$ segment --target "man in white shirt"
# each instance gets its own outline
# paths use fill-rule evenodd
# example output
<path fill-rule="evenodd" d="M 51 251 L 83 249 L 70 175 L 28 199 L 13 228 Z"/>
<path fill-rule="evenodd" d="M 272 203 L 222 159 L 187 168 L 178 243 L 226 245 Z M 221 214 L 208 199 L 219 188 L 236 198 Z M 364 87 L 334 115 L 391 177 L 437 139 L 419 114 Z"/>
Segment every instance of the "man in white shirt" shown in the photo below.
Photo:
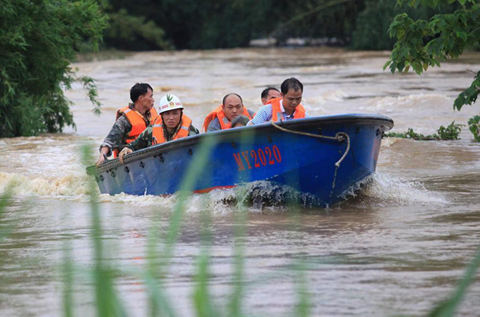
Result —
<path fill-rule="evenodd" d="M 259 109 L 254 118 L 249 121 L 247 125 L 255 125 L 270 121 L 283 121 L 295 119 L 304 118 L 307 116 L 305 109 L 301 103 L 303 91 L 303 84 L 297 79 L 292 77 L 285 80 L 281 85 L 281 97 L 277 98 L 271 99 L 268 104 Z"/>

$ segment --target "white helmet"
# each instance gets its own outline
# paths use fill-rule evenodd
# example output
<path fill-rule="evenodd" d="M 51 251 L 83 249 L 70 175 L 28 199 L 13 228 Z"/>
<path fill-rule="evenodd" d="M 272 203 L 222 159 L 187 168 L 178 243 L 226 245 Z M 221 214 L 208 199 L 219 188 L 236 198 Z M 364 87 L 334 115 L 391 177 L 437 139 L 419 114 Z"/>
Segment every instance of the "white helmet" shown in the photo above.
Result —
<path fill-rule="evenodd" d="M 161 98 L 159 106 L 159 112 L 160 114 L 164 112 L 176 109 L 184 109 L 183 105 L 178 97 L 172 94 L 167 94 Z"/>

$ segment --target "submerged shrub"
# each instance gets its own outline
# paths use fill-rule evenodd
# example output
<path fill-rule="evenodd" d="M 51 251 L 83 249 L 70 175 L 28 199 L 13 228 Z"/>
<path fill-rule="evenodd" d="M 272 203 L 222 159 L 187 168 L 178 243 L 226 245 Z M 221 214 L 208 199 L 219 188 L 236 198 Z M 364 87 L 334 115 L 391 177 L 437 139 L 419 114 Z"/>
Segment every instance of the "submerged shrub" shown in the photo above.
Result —
<path fill-rule="evenodd" d="M 446 127 L 442 126 L 437 130 L 437 134 L 427 135 L 420 134 L 415 132 L 412 128 L 408 128 L 407 132 L 400 133 L 392 132 L 384 134 L 387 137 L 392 137 L 405 138 L 417 140 L 459 140 L 459 135 L 461 131 L 462 124 L 455 124 L 455 121 L 453 121 Z"/>
<path fill-rule="evenodd" d="M 461 124 L 455 124 L 455 121 L 453 121 L 446 127 L 442 126 L 437 130 L 440 140 L 457 140 L 459 139 L 459 135 L 461 131 Z"/>
<path fill-rule="evenodd" d="M 476 142 L 480 142 L 480 115 L 477 115 L 469 119 L 468 123 L 469 127 L 469 129 L 473 135 Z"/>

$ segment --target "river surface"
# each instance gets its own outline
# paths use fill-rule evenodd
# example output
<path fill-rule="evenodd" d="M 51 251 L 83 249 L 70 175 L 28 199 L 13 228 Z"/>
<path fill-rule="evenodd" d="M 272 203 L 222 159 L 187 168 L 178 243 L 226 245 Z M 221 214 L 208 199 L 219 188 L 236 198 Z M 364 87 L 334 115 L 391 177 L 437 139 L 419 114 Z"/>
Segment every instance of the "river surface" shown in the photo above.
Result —
<path fill-rule="evenodd" d="M 136 82 L 150 82 L 157 102 L 167 90 L 180 97 L 195 126 L 200 128 L 205 115 L 220 103 L 225 93 L 238 92 L 250 109 L 260 108 L 260 91 L 268 85 L 278 86 L 286 78 L 295 76 L 304 83 L 304 105 L 311 115 L 350 113 L 377 113 L 389 116 L 395 121 L 394 131 L 403 132 L 412 127 L 417 133 L 430 134 L 453 121 L 464 124 L 472 116 L 480 112 L 479 104 L 467 106 L 460 112 L 452 110 L 453 100 L 460 91 L 469 85 L 480 66 L 480 54 L 466 53 L 460 60 L 429 70 L 423 75 L 391 73 L 382 69 L 389 52 L 352 52 L 339 49 L 301 48 L 297 49 L 250 49 L 138 53 L 121 59 L 76 63 L 78 74 L 91 76 L 96 80 L 103 111 L 99 117 L 95 115 L 82 87 L 77 83 L 66 93 L 72 104 L 77 130 L 69 128 L 62 134 L 0 139 L 0 192 L 13 183 L 14 198 L 0 221 L 0 229 L 10 231 L 0 242 L 0 316 L 53 316 L 62 314 L 62 266 L 65 247 L 71 246 L 74 262 L 73 305 L 76 315 L 87 316 L 95 313 L 94 293 L 90 276 L 93 254 L 91 215 L 85 170 L 80 161 L 80 147 L 87 143 L 95 151 L 113 124 L 115 110 L 129 102 L 129 89 Z M 463 127 L 460 141 L 417 141 L 389 138 L 383 140 L 376 174 L 371 184 L 355 197 L 328 209 L 303 208 L 294 206 L 246 206 L 247 215 L 244 242 L 245 264 L 243 310 L 249 316 L 293 315 L 298 296 L 296 274 L 290 265 L 303 264 L 311 316 L 424 316 L 437 303 L 452 293 L 480 244 L 480 144 L 473 142 L 467 127 Z M 201 251 L 201 222 L 205 213 L 211 214 L 210 279 L 211 294 L 218 308 L 223 309 L 232 291 L 235 217 L 243 208 L 231 203 L 234 190 L 223 190 L 195 196 L 188 200 L 182 226 L 163 288 L 179 316 L 193 316 L 192 299 L 197 258 Z M 148 315 L 146 287 L 139 275 L 145 265 L 147 238 L 152 227 L 165 231 L 177 197 L 99 195 L 104 231 L 105 258 L 120 271 L 116 285 L 126 311 L 131 317 Z M 478 275 L 459 308 L 458 316 L 480 316 L 480 280 Z"/>

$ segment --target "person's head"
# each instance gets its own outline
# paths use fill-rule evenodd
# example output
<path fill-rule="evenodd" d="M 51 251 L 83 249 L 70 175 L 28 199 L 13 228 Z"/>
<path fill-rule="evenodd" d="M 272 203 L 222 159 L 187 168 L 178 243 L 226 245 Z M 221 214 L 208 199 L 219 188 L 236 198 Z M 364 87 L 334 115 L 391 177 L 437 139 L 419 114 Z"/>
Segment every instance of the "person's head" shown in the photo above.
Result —
<path fill-rule="evenodd" d="M 266 105 L 269 101 L 270 100 L 276 98 L 281 97 L 281 94 L 279 90 L 273 87 L 268 87 L 262 91 L 261 96 L 262 104 Z"/>
<path fill-rule="evenodd" d="M 239 95 L 235 93 L 230 93 L 226 95 L 225 95 L 222 101 L 222 108 L 225 115 L 229 121 L 231 121 L 236 117 L 242 114 L 243 112 L 243 101 L 240 95 Z"/>
<path fill-rule="evenodd" d="M 283 99 L 283 105 L 286 112 L 290 114 L 294 112 L 296 107 L 301 103 L 303 91 L 303 84 L 297 79 L 292 77 L 292 78 L 285 79 L 281 85 L 281 91 Z"/>
<path fill-rule="evenodd" d="M 179 98 L 172 94 L 167 94 L 161 98 L 159 106 L 159 112 L 162 118 L 163 123 L 169 131 L 170 131 L 176 128 L 180 122 L 182 117 L 184 107 Z"/>
<path fill-rule="evenodd" d="M 136 108 L 141 112 L 149 110 L 153 107 L 154 103 L 153 92 L 153 88 L 147 83 L 136 83 L 130 90 L 130 97 Z"/>
<path fill-rule="evenodd" d="M 232 128 L 244 126 L 249 122 L 249 118 L 244 115 L 240 115 L 236 117 L 232 120 Z"/>

